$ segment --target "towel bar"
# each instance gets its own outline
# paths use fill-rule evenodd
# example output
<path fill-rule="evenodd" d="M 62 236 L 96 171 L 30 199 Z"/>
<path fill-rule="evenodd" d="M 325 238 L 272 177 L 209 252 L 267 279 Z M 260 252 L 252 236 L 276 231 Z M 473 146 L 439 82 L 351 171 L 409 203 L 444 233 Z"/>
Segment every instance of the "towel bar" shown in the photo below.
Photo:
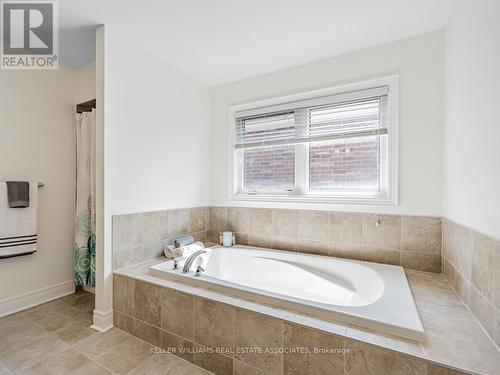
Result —
<path fill-rule="evenodd" d="M 39 187 L 44 187 L 45 186 L 43 182 L 38 182 L 38 187 L 41 188 Z"/>

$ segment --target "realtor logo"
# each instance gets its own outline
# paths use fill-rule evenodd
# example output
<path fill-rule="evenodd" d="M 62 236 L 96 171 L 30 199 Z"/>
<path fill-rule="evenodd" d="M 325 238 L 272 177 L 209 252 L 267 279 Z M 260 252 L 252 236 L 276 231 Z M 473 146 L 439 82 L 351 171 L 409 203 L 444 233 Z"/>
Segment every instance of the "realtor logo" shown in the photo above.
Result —
<path fill-rule="evenodd" d="M 1 45 L 0 68 L 5 69 L 58 69 L 58 3 L 54 1 L 1 1 Z"/>

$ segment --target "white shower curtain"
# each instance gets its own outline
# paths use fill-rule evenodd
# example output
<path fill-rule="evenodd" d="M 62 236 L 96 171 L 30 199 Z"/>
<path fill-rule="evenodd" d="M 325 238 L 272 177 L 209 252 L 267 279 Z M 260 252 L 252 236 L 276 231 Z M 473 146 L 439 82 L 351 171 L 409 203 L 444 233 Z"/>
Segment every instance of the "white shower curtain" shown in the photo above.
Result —
<path fill-rule="evenodd" d="M 75 284 L 82 287 L 88 285 L 95 287 L 95 144 L 96 122 L 96 114 L 95 109 L 90 112 L 85 112 L 77 114 L 76 122 L 77 132 L 76 198 L 74 236 L 75 240 L 74 257 L 74 276 Z"/>

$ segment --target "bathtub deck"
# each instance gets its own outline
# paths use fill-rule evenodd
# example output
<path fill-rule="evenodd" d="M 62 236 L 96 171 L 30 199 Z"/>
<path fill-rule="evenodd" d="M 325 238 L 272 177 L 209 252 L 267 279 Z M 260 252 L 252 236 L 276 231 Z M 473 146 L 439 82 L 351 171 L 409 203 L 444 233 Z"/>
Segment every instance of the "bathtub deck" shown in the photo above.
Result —
<path fill-rule="evenodd" d="M 422 359 L 429 363 L 436 363 L 462 371 L 483 374 L 500 374 L 500 352 L 469 311 L 449 286 L 441 274 L 437 274 L 414 271 L 405 271 L 426 333 L 426 340 L 422 342 L 408 340 L 337 322 L 328 321 L 282 309 L 226 295 L 210 290 L 152 276 L 148 272 L 150 266 L 164 262 L 166 258 L 160 258 L 116 271 L 116 274 L 136 279 L 148 283 L 175 289 L 190 294 L 270 316 L 286 321 L 359 341 Z"/>

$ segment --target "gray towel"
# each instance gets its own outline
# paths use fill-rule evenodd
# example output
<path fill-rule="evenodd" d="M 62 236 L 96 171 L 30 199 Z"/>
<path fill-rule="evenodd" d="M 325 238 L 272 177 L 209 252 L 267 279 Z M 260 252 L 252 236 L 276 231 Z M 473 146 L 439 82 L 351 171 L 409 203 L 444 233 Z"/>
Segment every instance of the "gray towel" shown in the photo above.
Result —
<path fill-rule="evenodd" d="M 29 195 L 29 182 L 23 181 L 7 181 L 7 187 L 8 203 L 10 208 L 22 208 L 29 207 L 30 200 Z"/>
<path fill-rule="evenodd" d="M 186 236 L 183 236 L 174 240 L 173 242 L 175 247 L 178 248 L 184 246 L 186 246 L 194 243 L 195 241 L 193 236 L 189 235 L 184 235 Z"/>

